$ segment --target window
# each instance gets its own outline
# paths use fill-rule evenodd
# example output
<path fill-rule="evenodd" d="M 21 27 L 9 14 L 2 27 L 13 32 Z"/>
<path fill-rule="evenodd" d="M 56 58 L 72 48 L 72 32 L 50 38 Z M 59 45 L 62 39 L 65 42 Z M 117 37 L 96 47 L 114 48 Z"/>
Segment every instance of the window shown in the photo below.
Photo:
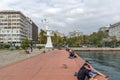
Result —
<path fill-rule="evenodd" d="M 12 34 L 12 36 L 16 36 L 16 34 Z"/>
<path fill-rule="evenodd" d="M 7 25 L 7 23 L 2 24 L 5 25 Z"/>
<path fill-rule="evenodd" d="M 7 33 L 9 33 L 9 30 L 7 30 Z"/>
<path fill-rule="evenodd" d="M 2 32 L 4 33 L 6 31 L 3 30 Z"/>
<path fill-rule="evenodd" d="M 8 40 L 13 40 L 10 38 L 8 38 Z"/>
<path fill-rule="evenodd" d="M 4 18 L 4 16 L 0 16 L 0 18 Z"/>
<path fill-rule="evenodd" d="M 18 33 L 18 30 L 15 32 Z"/>
<path fill-rule="evenodd" d="M 8 17 L 9 18 L 11 18 L 10 14 Z"/>
<path fill-rule="evenodd" d="M 12 18 L 15 18 L 16 16 L 17 15 L 13 15 Z"/>
<path fill-rule="evenodd" d="M 0 36 L 3 36 L 3 34 L 0 34 Z"/>

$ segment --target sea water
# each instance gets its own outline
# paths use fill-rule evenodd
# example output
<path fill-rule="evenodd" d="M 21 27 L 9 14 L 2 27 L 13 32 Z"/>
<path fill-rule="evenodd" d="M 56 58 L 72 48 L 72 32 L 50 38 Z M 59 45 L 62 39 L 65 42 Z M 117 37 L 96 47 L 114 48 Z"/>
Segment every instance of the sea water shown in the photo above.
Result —
<path fill-rule="evenodd" d="M 84 53 L 77 51 L 78 55 L 84 59 L 84 60 L 88 60 L 93 67 L 99 71 L 106 75 L 109 75 L 110 77 L 110 79 L 108 80 L 120 80 L 120 53 Z"/>

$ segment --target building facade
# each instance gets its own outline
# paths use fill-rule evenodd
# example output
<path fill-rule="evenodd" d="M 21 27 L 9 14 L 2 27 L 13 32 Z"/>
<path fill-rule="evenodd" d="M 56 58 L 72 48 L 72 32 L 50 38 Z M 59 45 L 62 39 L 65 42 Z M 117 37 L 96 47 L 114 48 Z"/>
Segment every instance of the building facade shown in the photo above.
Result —
<path fill-rule="evenodd" d="M 65 35 L 57 31 L 54 31 L 54 35 L 55 34 L 60 37 L 65 37 Z"/>
<path fill-rule="evenodd" d="M 33 41 L 38 41 L 38 29 L 37 25 L 33 22 L 32 23 L 32 37 Z"/>
<path fill-rule="evenodd" d="M 109 36 L 115 36 L 118 42 L 119 40 L 120 42 L 120 22 L 113 24 L 109 27 Z"/>
<path fill-rule="evenodd" d="M 73 37 L 82 36 L 84 34 L 78 30 L 74 30 L 76 31 L 69 32 L 69 37 Z"/>
<path fill-rule="evenodd" d="M 33 27 L 32 23 L 34 23 L 27 17 L 19 11 L 7 10 L 9 11 L 0 11 L 0 43 L 9 43 L 13 44 L 20 45 L 22 39 L 27 38 L 29 40 L 33 40 L 33 34 L 34 30 L 33 29 L 32 31 Z M 37 33 L 36 35 L 38 35 Z"/>
<path fill-rule="evenodd" d="M 107 32 L 109 31 L 109 27 L 111 26 L 106 26 L 108 27 L 102 27 L 98 30 L 100 31 Z"/>

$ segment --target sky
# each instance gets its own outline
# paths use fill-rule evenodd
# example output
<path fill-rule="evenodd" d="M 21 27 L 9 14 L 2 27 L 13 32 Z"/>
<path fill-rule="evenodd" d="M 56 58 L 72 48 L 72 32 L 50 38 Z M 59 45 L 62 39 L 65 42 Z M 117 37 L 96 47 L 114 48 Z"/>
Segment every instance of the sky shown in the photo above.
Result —
<path fill-rule="evenodd" d="M 42 20 L 47 19 L 48 21 L 48 27 L 53 30 L 56 31 L 58 31 L 62 33 L 67 34 L 72 31 L 77 30 L 81 31 L 84 34 L 90 34 L 98 31 L 100 27 L 103 27 L 120 21 L 120 0 L 23 0 L 0 0 L 0 10 L 14 10 L 21 11 L 24 15 L 29 17 L 30 18 L 38 25 L 39 29 L 45 29 L 45 25 L 42 21 Z"/>

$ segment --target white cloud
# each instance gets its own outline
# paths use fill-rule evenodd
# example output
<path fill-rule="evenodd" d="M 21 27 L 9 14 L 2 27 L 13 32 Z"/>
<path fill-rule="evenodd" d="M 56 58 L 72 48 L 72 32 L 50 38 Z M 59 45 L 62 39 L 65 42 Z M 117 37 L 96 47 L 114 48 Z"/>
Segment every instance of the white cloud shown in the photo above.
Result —
<path fill-rule="evenodd" d="M 57 13 L 62 9 L 58 8 L 49 8 L 46 10 L 44 11 L 47 12 L 49 14 L 56 14 Z"/>
<path fill-rule="evenodd" d="M 113 23 L 120 21 L 120 18 L 119 13 L 120 15 L 119 7 L 120 7 L 119 3 L 120 1 L 118 0 L 115 1 L 111 0 L 24 0 L 26 1 L 20 0 L 0 0 L 0 10 L 6 10 L 10 9 L 15 10 L 19 10 L 24 14 L 29 17 L 38 25 L 39 25 L 39 28 L 44 28 L 43 25 L 43 23 L 41 23 L 41 20 L 45 18 L 48 19 L 49 22 L 49 26 L 53 29 L 58 30 L 58 31 L 66 33 L 73 30 L 74 28 L 78 29 L 84 33 L 86 33 L 88 34 L 92 32 L 97 31 L 100 27 L 105 26 L 108 24 Z M 91 28 L 92 26 L 92 30 Z"/>
<path fill-rule="evenodd" d="M 84 9 L 80 8 L 77 8 L 72 10 L 71 9 L 70 14 L 77 14 L 75 13 L 79 14 L 84 13 Z"/>
<path fill-rule="evenodd" d="M 74 22 L 76 20 L 73 18 L 68 17 L 67 19 L 66 17 L 66 21 L 69 22 Z"/>

